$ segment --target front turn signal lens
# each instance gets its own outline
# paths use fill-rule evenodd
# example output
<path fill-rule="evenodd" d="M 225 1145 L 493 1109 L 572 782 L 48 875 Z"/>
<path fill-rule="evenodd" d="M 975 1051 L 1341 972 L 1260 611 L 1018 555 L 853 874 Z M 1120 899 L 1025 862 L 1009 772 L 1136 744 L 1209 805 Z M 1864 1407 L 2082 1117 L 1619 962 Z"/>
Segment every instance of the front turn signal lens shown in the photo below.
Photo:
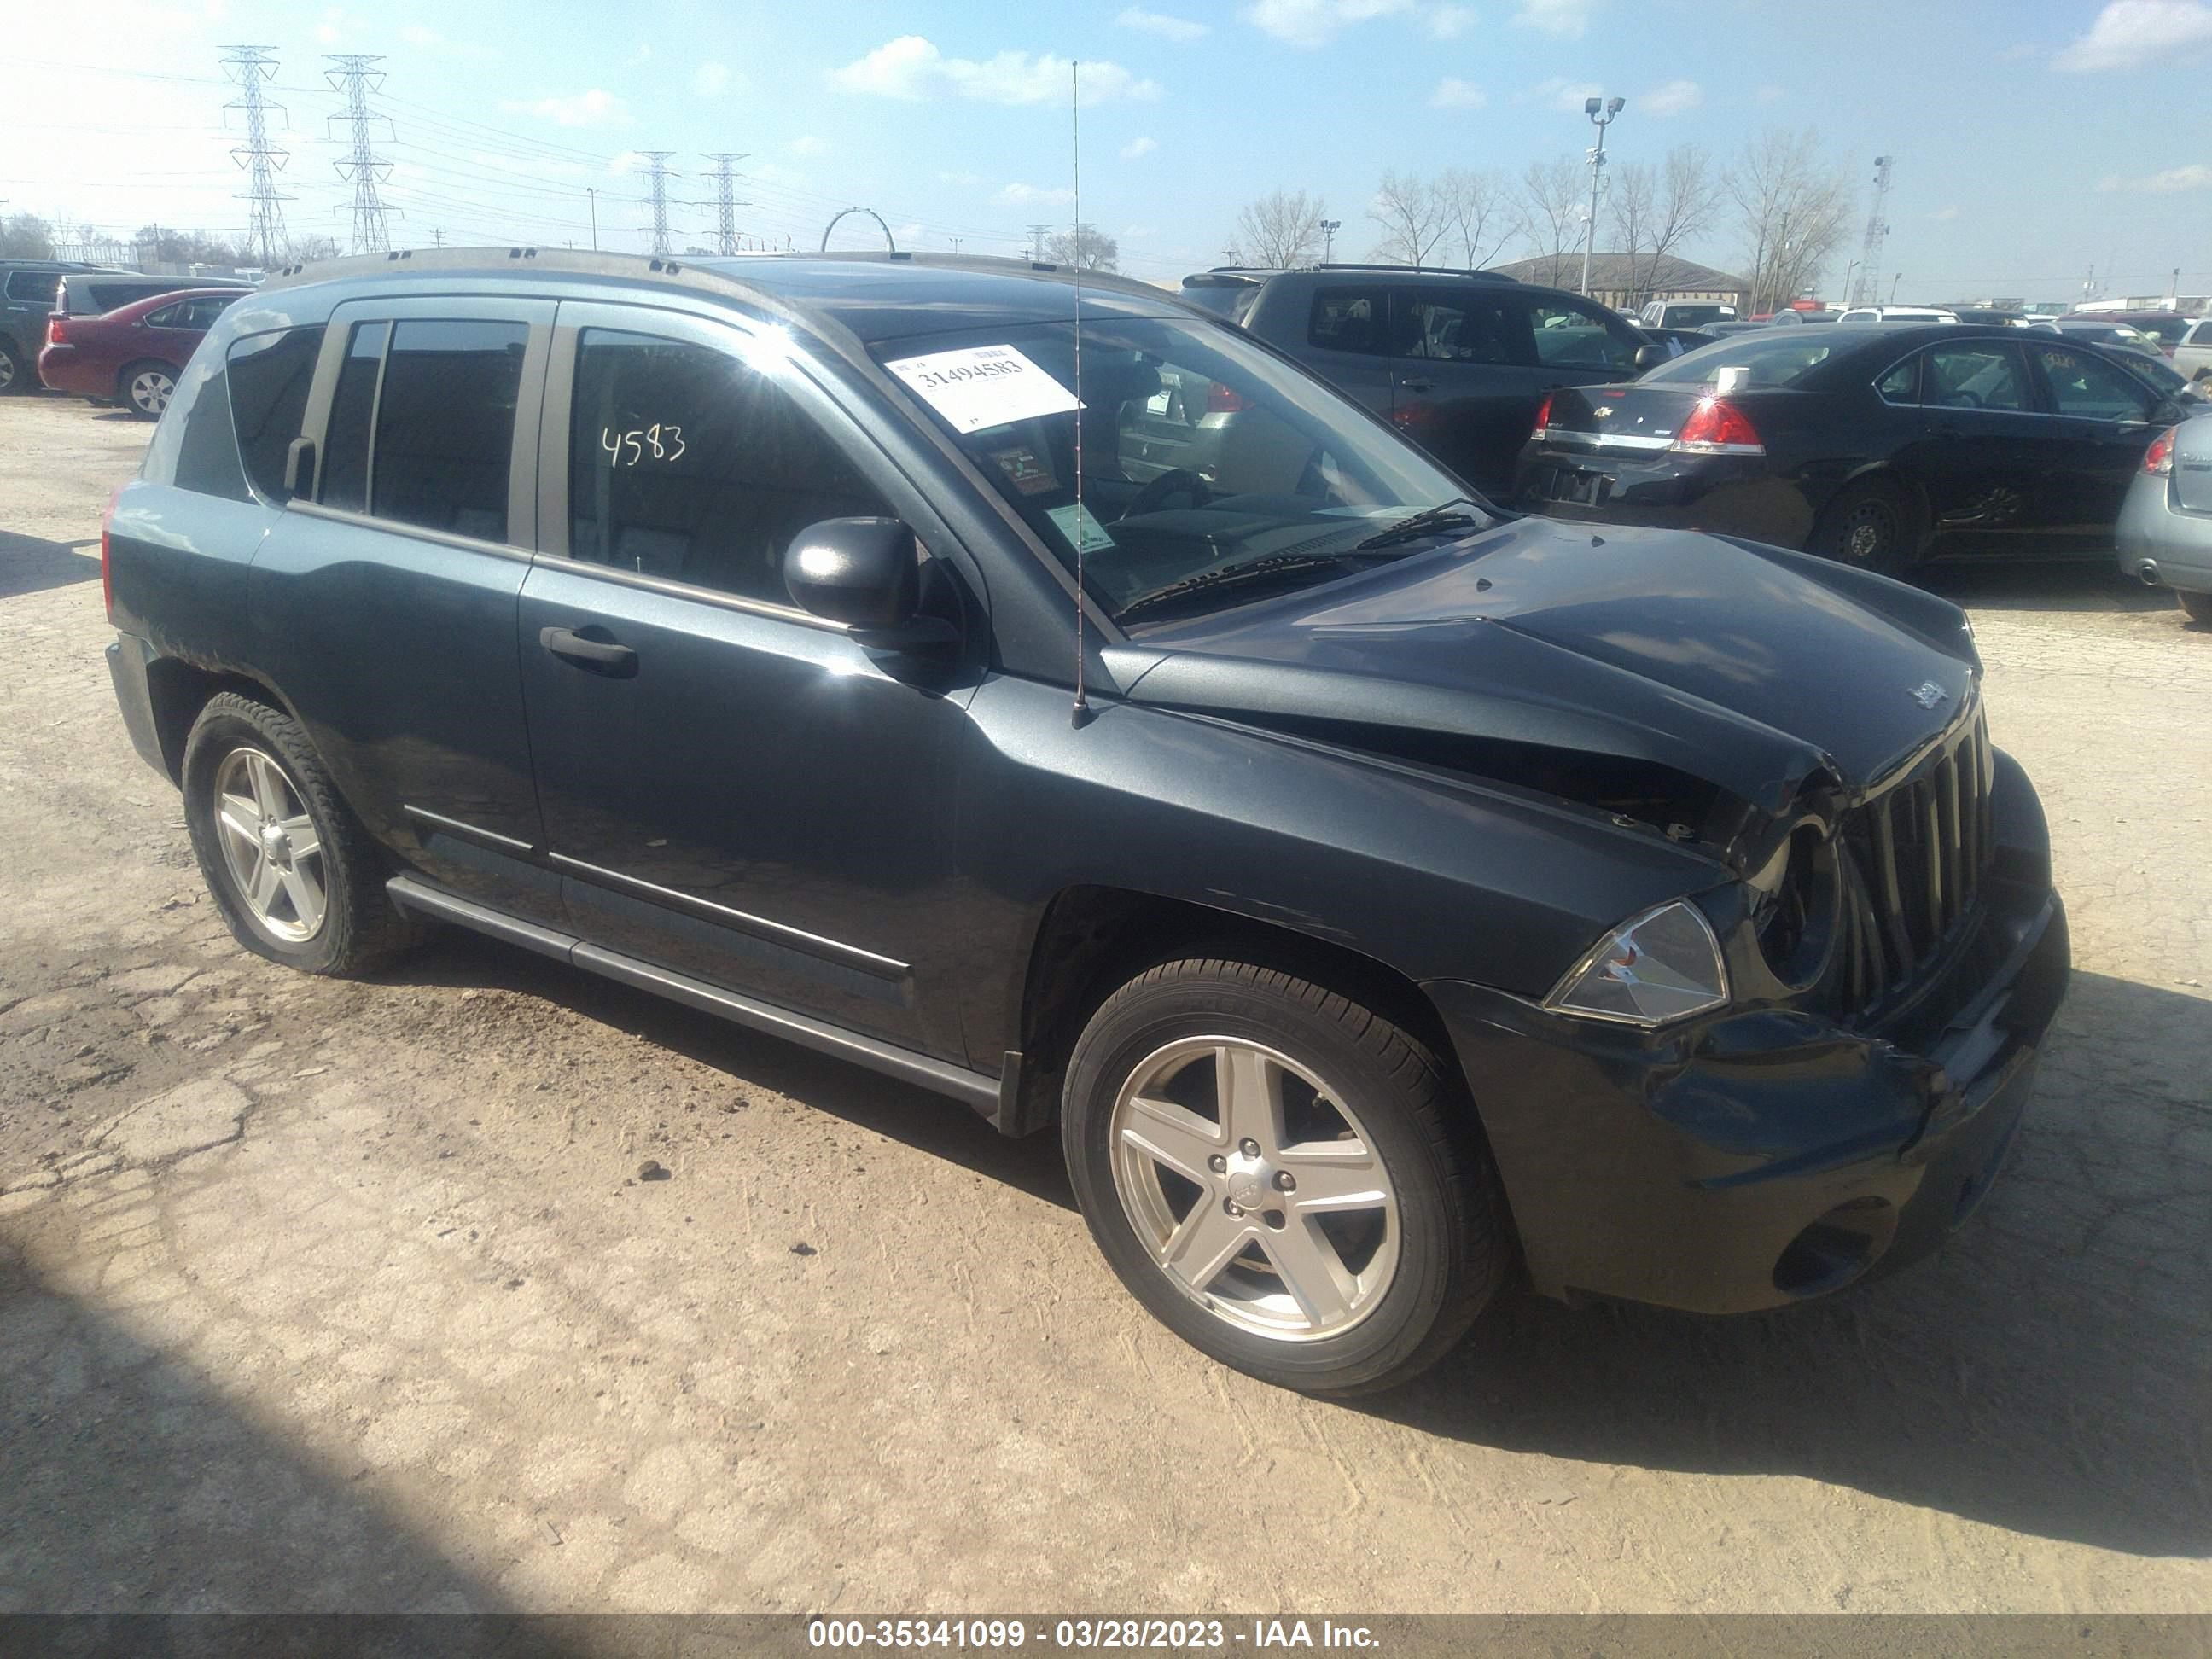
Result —
<path fill-rule="evenodd" d="M 1717 938 L 1702 913 L 1688 902 L 1678 900 L 1650 910 L 1613 930 L 1566 975 L 1543 1005 L 1554 1012 L 1648 1027 L 1657 1026 L 1723 1006 L 1729 1000 L 1726 971 Z"/>

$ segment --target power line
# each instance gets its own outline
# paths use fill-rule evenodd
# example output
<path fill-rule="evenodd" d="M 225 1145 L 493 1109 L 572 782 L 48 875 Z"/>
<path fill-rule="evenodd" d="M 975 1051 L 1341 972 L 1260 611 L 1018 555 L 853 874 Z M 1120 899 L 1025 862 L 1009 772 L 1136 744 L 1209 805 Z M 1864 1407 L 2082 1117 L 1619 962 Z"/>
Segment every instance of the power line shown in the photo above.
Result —
<path fill-rule="evenodd" d="M 350 155 L 334 164 L 340 176 L 352 183 L 352 252 L 387 252 L 390 246 L 385 209 L 377 185 L 391 176 L 391 163 L 374 155 L 370 137 L 371 124 L 381 121 L 390 127 L 390 118 L 370 111 L 367 101 L 369 91 L 381 88 L 385 72 L 370 68 L 381 57 L 366 54 L 325 54 L 337 68 L 325 72 L 331 88 L 345 94 L 348 106 L 343 118 L 333 114 L 327 120 L 346 119 L 350 127 Z"/>
<path fill-rule="evenodd" d="M 716 164 L 712 175 L 716 189 L 717 228 L 717 253 L 723 255 L 735 255 L 738 251 L 735 211 L 738 206 L 751 206 L 750 202 L 739 202 L 734 196 L 735 176 L 733 169 L 736 162 L 746 158 L 747 153 L 711 152 L 703 155 Z"/>
<path fill-rule="evenodd" d="M 285 107 L 265 101 L 263 89 L 276 71 L 275 48 L 237 44 L 222 49 L 230 54 L 221 60 L 232 82 L 238 85 L 243 95 L 224 107 L 245 111 L 246 143 L 232 149 L 233 161 L 249 173 L 249 188 L 243 197 L 250 204 L 249 240 L 264 268 L 275 268 L 283 259 L 286 234 L 281 202 L 292 198 L 276 190 L 275 175 L 289 162 L 289 151 L 269 143 L 265 112 Z"/>
<path fill-rule="evenodd" d="M 647 151 L 639 153 L 651 165 L 639 171 L 650 181 L 651 195 L 647 198 L 653 210 L 651 253 L 665 257 L 671 251 L 667 210 L 666 185 L 668 180 L 678 176 L 665 165 L 674 151 Z"/>

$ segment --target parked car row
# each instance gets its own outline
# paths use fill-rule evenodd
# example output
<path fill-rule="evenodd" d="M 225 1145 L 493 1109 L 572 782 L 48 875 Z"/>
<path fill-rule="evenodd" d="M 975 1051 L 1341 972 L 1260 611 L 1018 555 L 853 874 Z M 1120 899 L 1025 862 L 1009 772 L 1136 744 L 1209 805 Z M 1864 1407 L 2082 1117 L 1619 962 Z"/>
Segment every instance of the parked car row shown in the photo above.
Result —
<path fill-rule="evenodd" d="M 1526 430 L 1548 386 L 1614 380 L 1654 347 L 1589 302 L 1506 282 L 1334 270 L 1259 283 L 1248 334 L 1139 283 L 1006 262 L 877 255 L 668 261 L 550 250 L 424 252 L 287 272 L 216 320 L 103 528 L 111 673 L 139 753 L 174 783 L 213 904 L 245 949 L 310 973 L 362 972 L 447 921 L 963 1100 L 1009 1134 L 1057 1128 L 1076 1200 L 1106 1260 L 1143 1306 L 1210 1356 L 1287 1387 L 1344 1395 L 1399 1383 L 1440 1358 L 1512 1276 L 1543 1292 L 1732 1314 L 1823 1296 L 1933 1250 L 1984 1199 L 2011 1144 L 2069 967 L 2043 815 L 2025 772 L 1990 743 L 1979 659 L 1956 606 L 1833 562 L 1679 529 L 1589 530 L 1493 508 L 1399 433 L 1438 434 L 1455 408 Z M 1270 335 L 1364 387 L 1342 394 L 1260 341 Z"/>
<path fill-rule="evenodd" d="M 157 418 L 201 338 L 223 308 L 252 289 L 244 283 L 161 276 L 52 260 L 0 260 L 0 394 L 28 391 L 35 382 L 99 403 L 115 403 L 145 419 Z"/>

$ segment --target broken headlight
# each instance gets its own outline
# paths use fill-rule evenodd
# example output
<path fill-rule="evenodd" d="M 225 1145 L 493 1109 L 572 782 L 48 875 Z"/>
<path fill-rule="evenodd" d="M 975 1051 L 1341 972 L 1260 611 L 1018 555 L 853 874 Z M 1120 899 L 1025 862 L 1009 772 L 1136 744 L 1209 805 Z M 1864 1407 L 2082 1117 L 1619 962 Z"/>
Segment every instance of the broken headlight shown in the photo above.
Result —
<path fill-rule="evenodd" d="M 1729 1000 L 1728 981 L 1717 939 L 1703 914 L 1687 901 L 1675 901 L 1651 909 L 1613 929 L 1565 976 L 1543 1005 L 1554 1012 L 1654 1027 L 1723 1006 Z"/>

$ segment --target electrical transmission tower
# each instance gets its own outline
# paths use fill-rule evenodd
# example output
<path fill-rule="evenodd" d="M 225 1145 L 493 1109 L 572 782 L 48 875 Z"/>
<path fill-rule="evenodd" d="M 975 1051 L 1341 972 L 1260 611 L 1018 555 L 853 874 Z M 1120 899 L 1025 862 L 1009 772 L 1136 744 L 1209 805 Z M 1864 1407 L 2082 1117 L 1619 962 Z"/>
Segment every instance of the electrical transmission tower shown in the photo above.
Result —
<path fill-rule="evenodd" d="M 1043 263 L 1045 255 L 1045 240 L 1050 226 L 1041 223 L 1033 223 L 1029 228 L 1031 241 L 1031 259 L 1033 263 Z"/>
<path fill-rule="evenodd" d="M 376 186 L 390 176 L 391 163 L 374 154 L 371 138 L 372 123 L 390 123 L 390 118 L 371 112 L 368 103 L 368 94 L 381 88 L 385 72 L 371 68 L 381 57 L 364 54 L 325 54 L 327 60 L 337 67 L 325 72 L 331 87 L 347 96 L 346 113 L 328 118 L 331 121 L 343 120 L 349 125 L 350 155 L 334 164 L 340 175 L 353 184 L 352 250 L 355 253 L 389 251 L 386 210 Z"/>
<path fill-rule="evenodd" d="M 715 204 L 717 211 L 716 252 L 724 256 L 738 252 L 736 223 L 736 208 L 752 204 L 735 198 L 735 165 L 750 153 L 714 152 L 702 154 L 715 164 L 712 175 L 716 187 Z"/>
<path fill-rule="evenodd" d="M 266 102 L 262 92 L 277 68 L 273 47 L 239 45 L 222 48 L 228 55 L 221 60 L 229 78 L 240 88 L 241 96 L 225 107 L 245 112 L 246 143 L 232 150 L 234 161 L 249 173 L 249 188 L 243 198 L 250 203 L 249 242 L 264 269 L 274 270 L 283 258 L 286 232 L 281 203 L 292 198 L 276 190 L 276 175 L 289 161 L 289 151 L 269 143 L 265 117 L 271 109 L 281 112 L 284 106 Z"/>
<path fill-rule="evenodd" d="M 642 170 L 643 175 L 650 180 L 651 194 L 647 199 L 653 210 L 651 253 L 665 256 L 671 252 L 670 233 L 667 219 L 666 181 L 678 176 L 667 167 L 667 161 L 676 152 L 667 151 L 641 152 L 650 165 Z"/>
<path fill-rule="evenodd" d="M 1867 227 L 1856 286 L 1853 294 L 1846 295 L 1846 303 L 1853 305 L 1879 302 L 1881 299 L 1877 277 L 1884 242 L 1889 227 L 1886 218 L 1887 198 L 1891 187 L 1892 158 L 1886 155 L 1875 158 L 1875 193 Z"/>

